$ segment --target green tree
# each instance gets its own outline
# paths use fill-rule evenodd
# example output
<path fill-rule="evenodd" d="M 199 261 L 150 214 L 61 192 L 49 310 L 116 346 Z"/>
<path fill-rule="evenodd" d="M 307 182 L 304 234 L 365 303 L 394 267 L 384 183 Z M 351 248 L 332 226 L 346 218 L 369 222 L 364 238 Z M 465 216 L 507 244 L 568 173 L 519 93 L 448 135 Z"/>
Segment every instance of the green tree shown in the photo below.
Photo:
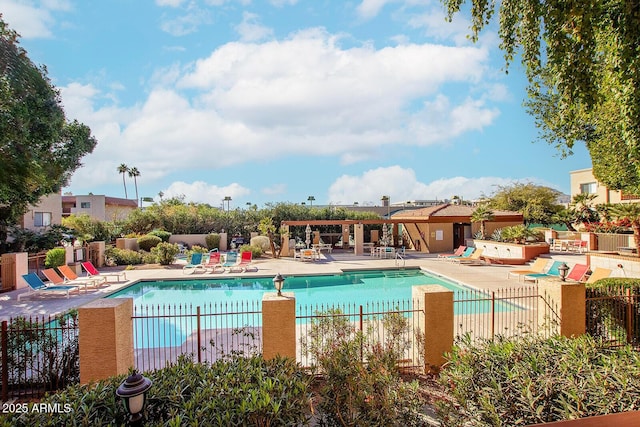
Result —
<path fill-rule="evenodd" d="M 134 179 L 134 183 L 136 195 L 136 199 L 137 203 L 140 203 L 139 194 L 138 196 L 137 178 L 141 175 L 137 167 L 133 167 L 128 170 L 128 175 Z"/>
<path fill-rule="evenodd" d="M 542 138 L 560 149 L 564 155 L 570 154 L 575 142 L 584 141 L 592 158 L 594 176 L 607 187 L 633 194 L 640 194 L 640 88 L 640 56 L 637 51 L 640 44 L 640 2 L 625 0 L 596 0 L 568 2 L 564 0 L 506 0 L 499 2 L 481 0 L 442 0 L 450 18 L 461 10 L 464 4 L 471 3 L 472 22 L 471 29 L 472 39 L 477 40 L 480 33 L 498 11 L 500 24 L 499 33 L 507 67 L 519 52 L 529 83 L 529 101 L 526 106 L 534 116 Z"/>
<path fill-rule="evenodd" d="M 627 219 L 630 221 L 634 236 L 634 241 L 637 255 L 640 257 L 640 203 L 629 203 L 627 204 L 614 204 L 609 207 L 608 211 L 611 216 L 617 219 Z"/>
<path fill-rule="evenodd" d="M 125 199 L 128 199 L 128 196 L 126 186 L 125 175 L 129 172 L 129 168 L 126 164 L 122 163 L 117 167 L 117 171 L 122 174 L 124 190 L 125 194 Z"/>
<path fill-rule="evenodd" d="M 594 194 L 583 193 L 575 195 L 570 206 L 570 210 L 573 215 L 573 221 L 580 223 L 590 223 L 600 221 L 600 216 L 599 214 L 593 205 L 593 201 L 598 197 Z"/>
<path fill-rule="evenodd" d="M 486 222 L 494 220 L 494 212 L 486 205 L 479 205 L 473 212 L 470 218 L 471 222 L 475 223 L 478 222 L 480 223 L 480 239 L 484 240 L 486 232 Z"/>
<path fill-rule="evenodd" d="M 509 186 L 502 186 L 498 187 L 498 191 L 489 198 L 489 207 L 498 210 L 507 210 L 521 212 L 524 220 L 526 224 L 537 223 L 548 224 L 552 222 L 552 216 L 562 208 L 556 201 L 561 192 L 547 187 L 535 185 L 531 183 L 516 183 Z"/>
<path fill-rule="evenodd" d="M 18 46 L 18 35 L 7 27 L 0 15 L 0 247 L 6 247 L 7 231 L 9 226 L 18 223 L 30 205 L 37 204 L 42 196 L 60 191 L 68 182 L 73 172 L 81 166 L 81 159 L 95 148 L 96 141 L 88 127 L 76 121 L 67 122 L 57 89 L 50 83 L 45 66 L 38 67 L 29 59 L 25 50 Z"/>

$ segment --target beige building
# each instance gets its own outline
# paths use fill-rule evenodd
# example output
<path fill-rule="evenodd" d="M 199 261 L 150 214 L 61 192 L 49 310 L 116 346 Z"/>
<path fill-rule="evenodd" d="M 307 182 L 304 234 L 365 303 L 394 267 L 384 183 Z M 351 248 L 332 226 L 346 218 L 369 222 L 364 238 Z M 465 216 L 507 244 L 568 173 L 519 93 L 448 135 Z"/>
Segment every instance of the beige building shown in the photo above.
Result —
<path fill-rule="evenodd" d="M 52 225 L 60 225 L 62 216 L 62 197 L 60 193 L 56 193 L 43 197 L 37 205 L 29 207 L 29 211 L 23 216 L 21 226 L 24 229 L 35 231 L 40 231 Z"/>
<path fill-rule="evenodd" d="M 102 195 L 64 195 L 62 198 L 62 215 L 66 217 L 72 214 L 79 215 L 86 214 L 100 221 L 106 221 L 123 220 L 127 218 L 130 213 L 138 207 L 136 200 L 110 197 Z"/>
<path fill-rule="evenodd" d="M 618 190 L 611 190 L 599 183 L 593 175 L 592 168 L 570 171 L 571 189 L 571 199 L 573 200 L 574 196 L 581 194 L 592 194 L 597 195 L 593 202 L 595 204 L 618 203 L 625 203 L 640 202 L 640 197 L 631 195 L 627 195 Z"/>

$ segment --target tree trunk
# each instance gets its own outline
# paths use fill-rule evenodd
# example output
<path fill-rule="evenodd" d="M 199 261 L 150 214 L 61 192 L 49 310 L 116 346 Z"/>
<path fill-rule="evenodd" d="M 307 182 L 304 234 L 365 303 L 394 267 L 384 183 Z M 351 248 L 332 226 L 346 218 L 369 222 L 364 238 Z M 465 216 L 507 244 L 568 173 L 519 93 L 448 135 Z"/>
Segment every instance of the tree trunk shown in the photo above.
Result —
<path fill-rule="evenodd" d="M 640 220 L 635 220 L 631 223 L 634 235 L 634 241 L 636 249 L 636 256 L 640 257 Z"/>

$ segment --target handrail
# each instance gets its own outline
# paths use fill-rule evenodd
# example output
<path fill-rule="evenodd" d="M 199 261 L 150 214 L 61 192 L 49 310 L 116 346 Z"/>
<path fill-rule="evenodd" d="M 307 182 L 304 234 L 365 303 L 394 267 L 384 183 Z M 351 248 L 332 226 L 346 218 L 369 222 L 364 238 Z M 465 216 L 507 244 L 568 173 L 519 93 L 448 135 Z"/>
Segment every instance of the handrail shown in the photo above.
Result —
<path fill-rule="evenodd" d="M 400 260 L 402 260 L 402 267 L 405 267 L 406 263 L 406 261 L 404 257 L 398 252 L 396 252 L 395 255 L 395 263 L 396 267 L 397 267 L 399 263 L 397 262 Z"/>

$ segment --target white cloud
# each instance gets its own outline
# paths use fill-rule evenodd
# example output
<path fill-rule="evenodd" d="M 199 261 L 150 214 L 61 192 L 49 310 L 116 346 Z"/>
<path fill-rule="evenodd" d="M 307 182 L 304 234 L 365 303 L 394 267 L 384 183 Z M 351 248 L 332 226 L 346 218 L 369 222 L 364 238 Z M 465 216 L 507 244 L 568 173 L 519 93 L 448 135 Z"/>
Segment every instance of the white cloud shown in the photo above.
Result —
<path fill-rule="evenodd" d="M 24 39 L 39 38 L 49 38 L 53 36 L 52 26 L 54 25 L 55 21 L 48 9 L 41 8 L 28 3 L 12 1 L 0 1 L 0 9 L 2 13 L 4 21 L 9 24 L 9 27 L 19 33 Z"/>
<path fill-rule="evenodd" d="M 94 87 L 74 84 L 61 88 L 67 115 L 89 125 L 100 143 L 94 153 L 83 160 L 87 166 L 74 174 L 74 182 L 83 182 L 89 189 L 93 182 L 114 182 L 119 177 L 113 172 L 126 152 L 127 161 L 145 173 L 145 183 L 183 169 L 204 168 L 212 170 L 254 161 L 262 162 L 294 155 L 335 156 L 343 165 L 380 157 L 392 145 L 421 146 L 442 142 L 470 131 L 482 130 L 498 116 L 498 110 L 490 105 L 484 91 L 491 87 L 486 77 L 487 51 L 474 46 L 450 47 L 428 44 L 410 44 L 380 49 L 368 45 L 346 48 L 340 46 L 341 37 L 318 28 L 293 34 L 286 40 L 261 43 L 227 43 L 192 65 L 176 64 L 157 70 L 149 80 L 153 85 L 143 103 L 126 108 L 102 107 L 105 99 L 116 98 L 116 93 L 102 93 Z M 438 93 L 444 84 L 458 85 L 463 93 L 474 92 L 475 98 L 452 99 Z"/>
<path fill-rule="evenodd" d="M 532 182 L 541 185 L 549 184 L 535 178 L 523 178 L 517 179 L 497 177 L 463 177 L 441 178 L 428 183 L 420 182 L 413 169 L 396 166 L 368 170 L 359 176 L 345 175 L 340 177 L 330 186 L 328 198 L 330 203 L 350 203 L 357 201 L 361 204 L 378 204 L 382 195 L 390 195 L 391 203 L 413 200 L 449 199 L 454 195 L 470 200 L 485 196 L 489 196 L 498 190 L 498 186 L 508 186 L 517 181 Z"/>
<path fill-rule="evenodd" d="M 185 1 L 183 0 L 156 0 L 155 3 L 159 6 L 163 7 L 165 6 L 177 8 L 178 7 Z"/>
<path fill-rule="evenodd" d="M 265 26 L 259 24 L 259 16 L 245 11 L 243 14 L 243 21 L 235 27 L 236 30 L 241 37 L 242 41 L 252 42 L 266 39 L 273 36 L 273 30 Z"/>
<path fill-rule="evenodd" d="M 469 42 L 467 35 L 470 34 L 470 22 L 460 14 L 456 14 L 451 22 L 446 20 L 446 16 L 442 7 L 433 7 L 421 14 L 412 16 L 407 23 L 411 28 L 424 30 L 424 34 L 432 39 L 440 41 L 452 40 L 458 45 L 468 44 Z"/>
<path fill-rule="evenodd" d="M 388 3 L 390 3 L 395 0 L 363 0 L 357 7 L 356 9 L 359 16 L 364 19 L 370 19 L 378 15 L 381 10 Z"/>
<path fill-rule="evenodd" d="M 200 26 L 211 22 L 211 17 L 209 11 L 199 8 L 193 4 L 192 6 L 188 7 L 186 12 L 179 16 L 170 15 L 170 17 L 165 17 L 160 26 L 161 30 L 174 36 L 183 36 L 197 31 Z"/>
<path fill-rule="evenodd" d="M 239 199 L 249 195 L 251 191 L 236 183 L 231 184 L 227 186 L 221 187 L 201 181 L 197 181 L 189 183 L 178 181 L 172 183 L 169 187 L 162 191 L 164 194 L 163 198 L 179 197 L 184 196 L 186 202 L 208 203 L 212 206 L 222 206 L 222 201 L 226 196 L 230 196 L 232 200 L 229 204 L 231 209 L 233 209 L 233 199 Z"/>

